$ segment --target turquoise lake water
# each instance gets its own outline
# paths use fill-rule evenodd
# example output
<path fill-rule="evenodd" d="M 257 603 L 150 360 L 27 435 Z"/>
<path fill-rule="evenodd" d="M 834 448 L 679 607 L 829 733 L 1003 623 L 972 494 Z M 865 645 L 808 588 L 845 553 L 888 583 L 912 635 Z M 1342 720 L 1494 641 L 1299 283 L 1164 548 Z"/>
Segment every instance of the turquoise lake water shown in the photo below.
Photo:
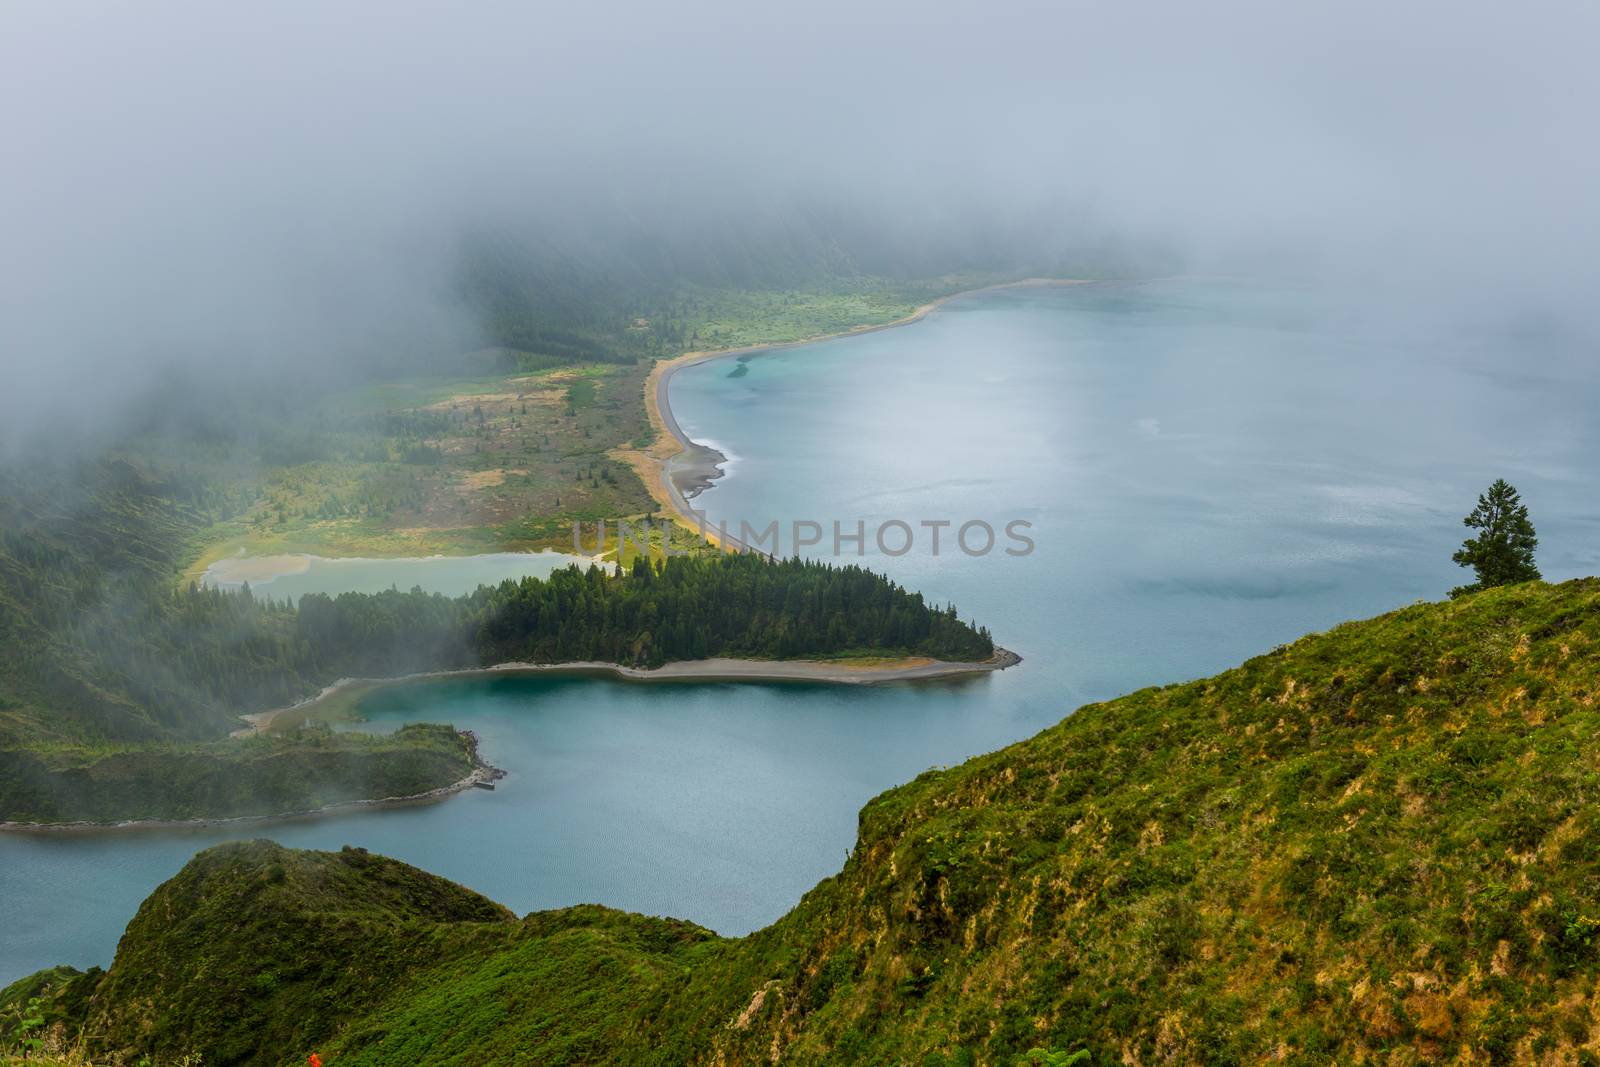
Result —
<path fill-rule="evenodd" d="M 1025 738 L 1089 700 L 1216 671 L 1306 632 L 1442 594 L 1463 575 L 1448 561 L 1477 492 L 1498 475 L 1519 485 L 1539 527 L 1547 578 L 1596 572 L 1599 370 L 1544 335 L 1488 336 L 1392 316 L 1377 317 L 1312 291 L 1190 281 L 986 293 L 957 300 L 914 326 L 757 357 L 735 378 L 726 360 L 687 369 L 673 379 L 672 404 L 686 430 L 730 454 L 729 474 L 695 501 L 716 521 L 862 523 L 1027 519 L 1037 550 L 1025 557 L 914 551 L 865 561 L 985 624 L 1026 662 L 1000 675 L 958 682 L 861 690 L 790 684 L 637 684 L 581 678 L 445 681 L 376 693 L 364 707 L 378 729 L 413 720 L 449 721 L 480 732 L 488 758 L 511 773 L 495 793 L 473 791 L 438 805 L 233 831 L 0 837 L 0 983 L 50 963 L 105 964 L 140 900 L 200 847 L 237 836 L 266 836 L 297 847 L 363 846 L 425 866 L 522 911 L 588 902 L 688 918 L 733 935 L 770 923 L 842 862 L 866 799 L 923 771 Z"/>
<path fill-rule="evenodd" d="M 426 591 L 455 597 L 482 586 L 527 576 L 546 577 L 554 570 L 575 564 L 585 567 L 589 561 L 576 555 L 547 551 L 527 553 L 489 553 L 457 557 L 440 556 L 401 558 L 328 558 L 306 555 L 271 557 L 281 573 L 252 576 L 250 566 L 263 561 L 230 557 L 210 566 L 202 578 L 205 584 L 235 589 L 248 582 L 253 592 L 276 599 L 296 599 L 307 593 L 337 594 L 343 592 L 378 593 L 394 587 L 406 592 L 416 586 Z"/>

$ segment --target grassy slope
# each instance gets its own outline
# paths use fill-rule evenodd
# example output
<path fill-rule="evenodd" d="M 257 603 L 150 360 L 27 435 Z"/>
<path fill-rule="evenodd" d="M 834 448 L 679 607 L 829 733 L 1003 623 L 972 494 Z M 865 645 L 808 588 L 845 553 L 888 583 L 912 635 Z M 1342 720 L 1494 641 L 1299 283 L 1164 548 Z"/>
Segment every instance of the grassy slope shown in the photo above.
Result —
<path fill-rule="evenodd" d="M 338 853 L 301 853 L 260 842 L 219 846 L 203 853 L 141 906 L 118 949 L 130 964 L 107 974 L 98 992 L 90 1027 L 96 1038 L 113 1046 L 141 1045 L 159 1058 L 201 1048 L 208 1064 L 236 1062 L 251 1054 L 303 1062 L 308 1030 L 329 1007 L 356 1012 L 380 999 L 396 979 L 422 965 L 456 957 L 494 942 L 495 927 L 514 923 L 503 908 L 463 888 L 400 863 L 350 848 Z M 166 1009 L 151 1016 L 150 1003 Z"/>
<path fill-rule="evenodd" d="M 989 1062 L 1036 1043 L 1147 1062 L 1237 1062 L 1280 1054 L 1290 1062 L 1422 1062 L 1466 1046 L 1505 1062 L 1589 1043 L 1600 895 L 1595 869 L 1600 718 L 1592 707 L 1600 668 L 1600 583 L 1499 590 L 1458 603 L 1420 606 L 1311 637 L 1217 677 L 1088 707 L 1040 737 L 886 794 L 863 811 L 860 848 L 841 876 L 824 884 L 762 941 L 803 948 L 784 970 L 779 999 L 742 1032 L 707 1035 L 750 1056 L 776 1039 L 791 1063 L 843 1052 L 886 1059 L 974 1053 Z"/>
<path fill-rule="evenodd" d="M 522 923 L 436 923 L 427 936 L 444 947 L 367 999 L 345 996 L 374 973 L 364 950 L 334 956 L 273 986 L 303 1045 L 262 1044 L 255 1029 L 224 1022 L 203 1032 L 184 1023 L 201 996 L 182 975 L 203 951 L 208 997 L 241 998 L 281 953 L 249 932 L 301 914 L 304 904 L 289 892 L 242 889 L 227 922 L 199 930 L 164 926 L 152 904 L 141 911 L 96 1002 L 123 1022 L 90 1027 L 124 1048 L 151 1024 L 176 1046 L 256 1052 L 255 1063 L 295 1063 L 314 1040 L 344 1063 L 656 1062 L 758 1062 L 1009 1063 L 1028 1049 L 1091 1050 L 1096 1063 L 1381 1062 L 1594 1063 L 1600 964 L 1600 771 L 1600 581 L 1529 585 L 1404 610 L 1306 638 L 1216 677 L 1090 705 L 1037 737 L 887 792 L 862 810 L 858 847 L 845 866 L 772 927 L 737 942 L 595 908 L 531 916 Z M 244 876 L 209 852 L 179 878 Z M 324 906 L 367 910 L 338 884 Z M 292 853 L 312 878 L 333 860 Z M 157 967 L 148 946 L 159 941 L 168 957 Z"/>
<path fill-rule="evenodd" d="M 685 350 L 710 350 L 793 342 L 905 318 L 921 305 L 951 293 L 1008 280 L 1015 276 L 974 274 L 930 279 L 914 283 L 892 283 L 868 278 L 854 285 L 788 290 L 685 289 L 675 305 L 686 334 Z"/>

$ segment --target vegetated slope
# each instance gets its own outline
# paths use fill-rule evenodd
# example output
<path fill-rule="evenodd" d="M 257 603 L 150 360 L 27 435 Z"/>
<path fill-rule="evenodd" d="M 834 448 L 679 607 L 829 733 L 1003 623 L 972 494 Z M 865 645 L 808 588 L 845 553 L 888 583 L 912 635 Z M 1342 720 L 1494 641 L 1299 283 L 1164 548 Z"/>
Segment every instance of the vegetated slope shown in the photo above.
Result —
<path fill-rule="evenodd" d="M 340 664 L 321 658 L 296 630 L 293 610 L 246 595 L 173 587 L 179 556 L 206 519 L 206 490 L 180 478 L 164 478 L 130 461 L 106 460 L 32 469 L 0 468 L 0 822 L 58 822 L 231 817 L 301 811 L 350 800 L 420 794 L 458 781 L 474 767 L 470 740 L 444 728 L 412 730 L 385 739 L 309 736 L 238 743 L 223 740 L 240 713 L 287 702 L 334 678 Z"/>
<path fill-rule="evenodd" d="M 180 498 L 179 489 L 122 460 L 27 471 L 0 467 L 0 743 L 21 737 L 61 740 L 108 739 L 137 740 L 208 732 L 203 695 L 168 685 L 144 671 L 159 671 L 152 635 L 144 625 L 148 606 L 165 607 L 178 552 L 204 521 L 193 502 Z M 120 621 L 120 640 L 104 642 L 111 619 Z M 130 648 L 144 654 L 123 658 Z"/>
<path fill-rule="evenodd" d="M 863 810 L 857 855 L 762 940 L 806 947 L 747 1029 L 710 1034 L 712 1044 L 749 1061 L 776 1042 L 787 1060 L 923 1061 L 929 1053 L 993 1062 L 1034 1045 L 1089 1050 L 1105 1062 L 1427 1062 L 1469 1048 L 1484 1062 L 1537 1062 L 1556 1052 L 1572 1060 L 1594 1040 L 1591 1001 L 1600 973 L 1600 879 L 1596 878 L 1600 741 L 1600 582 L 1498 589 L 1456 603 L 1423 605 L 1305 639 L 1211 679 L 1136 693 L 1080 712 L 1035 739 L 887 793 Z"/>
<path fill-rule="evenodd" d="M 274 968 L 274 997 L 292 997 L 301 1036 L 341 1063 L 505 1064 L 538 1049 L 544 1062 L 1002 1064 L 1032 1049 L 1091 1052 L 1094 1063 L 1384 1062 L 1577 1063 L 1594 1059 L 1600 958 L 1600 712 L 1600 580 L 1494 589 L 1450 603 L 1421 605 L 1303 639 L 1210 679 L 1148 690 L 1085 708 L 1035 738 L 886 792 L 862 810 L 858 845 L 846 865 L 773 926 L 742 940 L 719 940 L 613 913 L 534 915 L 460 951 L 471 930 L 437 923 L 438 956 L 357 1004 L 339 991 L 370 979 L 374 964 L 356 949 L 288 977 Z M 248 1025 L 192 1026 L 200 997 L 249 998 L 261 947 L 248 930 L 302 913 L 290 891 L 240 895 L 231 923 L 207 926 L 205 994 L 175 969 L 153 970 L 145 943 L 188 944 L 148 905 L 104 981 L 93 1003 L 110 1018 L 161 1016 L 167 1047 L 197 1047 L 210 1063 L 302 1061 L 307 1048 L 267 1048 Z M 89 1032 L 106 1048 L 150 1047 L 132 1022 Z M 180 880 L 247 877 L 208 852 Z M 331 859 L 300 856 L 312 879 Z"/>
<path fill-rule="evenodd" d="M 0 750 L 0 811 L 8 821 L 41 824 L 143 820 L 225 819 L 252 816 L 295 814 L 358 801 L 417 797 L 465 779 L 477 765 L 476 739 L 447 725 L 412 723 L 390 734 L 336 733 L 322 726 L 292 733 L 210 742 L 108 746 L 43 746 Z"/>
<path fill-rule="evenodd" d="M 8 1047 L 4 1021 L 13 1006 L 33 999 L 47 1046 L 87 1051 L 94 1063 L 174 1063 L 197 1053 L 205 1064 L 301 1064 L 346 1021 L 359 1018 L 403 987 L 411 1020 L 396 1019 L 378 1033 L 351 1033 L 352 1043 L 374 1045 L 380 1063 L 424 1063 L 444 1057 L 485 1063 L 479 1051 L 506 1040 L 526 1062 L 607 1062 L 613 1050 L 636 1041 L 637 1024 L 623 1006 L 665 982 L 681 982 L 686 966 L 717 939 L 693 924 L 585 906 L 531 915 L 519 922 L 505 909 L 463 888 L 399 862 L 348 847 L 337 853 L 288 850 L 267 840 L 220 845 L 204 851 L 148 898 L 126 930 L 111 972 L 56 968 L 13 984 L 0 995 L 0 1054 Z M 433 1024 L 451 1018 L 447 1032 Z"/>
<path fill-rule="evenodd" d="M 494 927 L 515 921 L 504 908 L 466 889 L 392 860 L 349 848 L 339 853 L 300 853 L 265 842 L 222 845 L 203 852 L 140 907 L 118 948 L 128 965 L 114 968 L 100 982 L 89 1023 L 97 1039 L 112 1047 L 137 1046 L 160 1059 L 203 1048 L 206 1063 L 240 1062 L 242 1058 L 304 1060 L 289 1053 L 304 1045 L 328 1005 L 356 1012 L 379 999 L 397 979 L 419 966 L 493 943 Z"/>

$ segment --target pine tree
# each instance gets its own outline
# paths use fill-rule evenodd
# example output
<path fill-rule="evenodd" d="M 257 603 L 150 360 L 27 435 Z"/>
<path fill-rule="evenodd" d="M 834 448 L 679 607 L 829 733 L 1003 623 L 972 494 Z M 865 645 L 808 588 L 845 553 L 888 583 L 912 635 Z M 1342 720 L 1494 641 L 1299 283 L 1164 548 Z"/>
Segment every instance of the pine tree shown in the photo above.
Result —
<path fill-rule="evenodd" d="M 1518 491 L 1503 479 L 1497 479 L 1479 499 L 1475 510 L 1463 519 L 1465 526 L 1482 531 L 1478 536 L 1466 539 L 1452 558 L 1459 566 L 1474 568 L 1477 582 L 1450 590 L 1452 598 L 1487 588 L 1539 579 L 1541 575 L 1535 563 L 1534 554 L 1538 541 L 1525 504 L 1521 504 Z"/>

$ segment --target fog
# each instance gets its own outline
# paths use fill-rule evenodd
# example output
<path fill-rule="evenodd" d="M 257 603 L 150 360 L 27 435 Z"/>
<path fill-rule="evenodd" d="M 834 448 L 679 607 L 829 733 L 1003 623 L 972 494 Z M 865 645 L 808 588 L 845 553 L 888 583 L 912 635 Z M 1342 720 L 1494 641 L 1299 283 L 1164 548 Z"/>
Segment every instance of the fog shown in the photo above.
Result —
<path fill-rule="evenodd" d="M 1227 0 L 1215 4 L 830 2 L 766 7 L 724 1 L 642 5 L 290 2 L 268 5 L 11 3 L 0 17 L 0 123 L 7 147 L 0 175 L 0 412 L 10 436 L 68 413 L 100 416 L 153 387 L 279 389 L 286 381 L 330 381 L 381 362 L 473 347 L 480 327 L 459 286 L 465 247 L 488 234 L 587 276 L 765 283 L 763 259 L 907 276 L 970 268 L 1060 270 L 1088 263 L 1135 273 L 1222 272 L 1353 286 L 1399 306 L 1489 329 L 1532 318 L 1581 337 L 1593 330 L 1599 151 L 1591 132 L 1600 74 L 1592 59 L 1600 8 L 1578 1 L 1520 5 L 1348 2 L 1306 5 Z"/>

